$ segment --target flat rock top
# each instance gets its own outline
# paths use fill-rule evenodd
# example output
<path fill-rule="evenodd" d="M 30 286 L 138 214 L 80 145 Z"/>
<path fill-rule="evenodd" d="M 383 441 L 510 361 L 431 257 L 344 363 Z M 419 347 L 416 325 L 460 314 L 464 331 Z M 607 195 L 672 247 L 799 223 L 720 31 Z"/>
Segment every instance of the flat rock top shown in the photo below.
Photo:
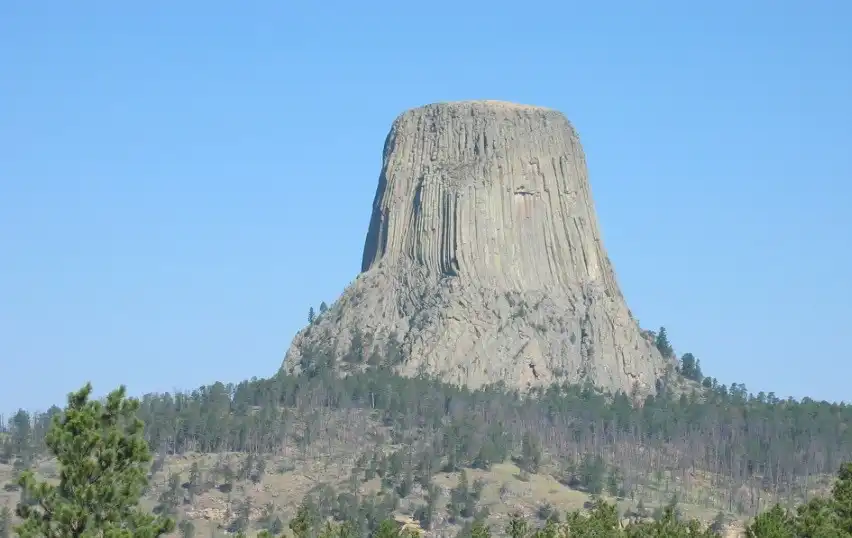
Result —
<path fill-rule="evenodd" d="M 498 108 L 529 109 L 550 110 L 548 107 L 497 100 L 463 100 L 461 101 L 441 102 L 432 104 L 432 106 L 439 106 L 443 105 L 448 106 L 480 106 Z"/>
<path fill-rule="evenodd" d="M 502 140 L 507 144 L 521 147 L 522 143 L 516 137 L 526 138 L 530 132 L 538 132 L 543 129 L 562 130 L 572 138 L 577 134 L 572 124 L 561 111 L 551 108 L 494 100 L 466 100 L 468 101 L 438 102 L 406 110 L 397 116 L 393 122 L 390 135 L 391 139 L 401 133 L 444 142 L 436 142 L 440 147 L 448 140 L 465 140 L 470 141 L 484 136 L 493 141 Z M 498 132 L 502 132 L 506 129 L 513 131 L 512 124 L 518 131 L 514 135 L 498 136 Z M 447 160 L 447 154 L 437 160 Z"/>
<path fill-rule="evenodd" d="M 419 111 L 439 109 L 456 110 L 467 110 L 476 109 L 498 111 L 524 111 L 531 112 L 535 111 L 542 112 L 554 112 L 555 110 L 547 107 L 496 100 L 464 100 L 460 101 L 438 102 L 416 107 L 408 110 L 407 113 L 415 113 Z"/>

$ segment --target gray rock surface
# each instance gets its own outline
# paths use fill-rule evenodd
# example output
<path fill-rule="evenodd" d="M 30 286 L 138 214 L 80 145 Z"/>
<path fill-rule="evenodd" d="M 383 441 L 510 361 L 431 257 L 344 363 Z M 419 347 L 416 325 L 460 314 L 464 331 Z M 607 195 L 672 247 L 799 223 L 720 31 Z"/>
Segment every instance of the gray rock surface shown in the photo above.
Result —
<path fill-rule="evenodd" d="M 407 111 L 395 120 L 385 143 L 382 168 L 363 254 L 362 272 L 331 307 L 295 337 L 282 367 L 293 372 L 334 362 L 343 371 L 378 365 L 393 368 L 405 375 L 429 374 L 472 387 L 501 382 L 519 389 L 559 382 L 590 381 L 601 388 L 651 393 L 669 363 L 642 334 L 627 307 L 600 236 L 589 185 L 584 154 L 577 133 L 562 113 L 545 108 L 489 100 L 434 104 Z"/>

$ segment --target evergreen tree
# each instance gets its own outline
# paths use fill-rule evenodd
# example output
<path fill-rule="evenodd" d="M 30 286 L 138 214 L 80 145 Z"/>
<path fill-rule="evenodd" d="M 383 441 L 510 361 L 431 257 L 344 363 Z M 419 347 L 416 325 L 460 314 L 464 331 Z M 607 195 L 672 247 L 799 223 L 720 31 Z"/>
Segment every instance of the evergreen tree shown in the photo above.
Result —
<path fill-rule="evenodd" d="M 147 471 L 151 461 L 149 447 L 143 436 L 143 425 L 136 415 L 139 405 L 138 399 L 126 398 L 124 385 L 110 393 L 104 403 L 89 400 L 92 390 L 91 383 L 70 395 L 62 418 L 55 417 L 44 442 L 58 461 L 61 479 L 58 485 L 37 481 L 31 470 L 23 472 L 18 483 L 32 503 L 18 503 L 17 512 L 24 522 L 15 529 L 21 538 L 53 537 L 58 538 L 86 538 L 100 536 L 107 538 L 151 538 L 172 532 L 175 522 L 169 518 L 145 513 L 139 506 L 140 497 L 147 484 Z"/>
<path fill-rule="evenodd" d="M 281 534 L 284 530 L 285 526 L 280 517 L 276 516 L 269 524 L 268 531 L 272 536 L 277 536 Z"/>
<path fill-rule="evenodd" d="M 637 504 L 636 509 L 636 515 L 641 518 L 645 518 L 649 516 L 649 512 L 645 506 L 643 500 L 640 498 Z"/>
<path fill-rule="evenodd" d="M 600 494 L 604 488 L 604 482 L 606 471 L 606 466 L 603 460 L 600 456 L 594 456 L 587 454 L 583 458 L 579 470 L 579 478 L 581 486 L 585 488 L 589 493 L 596 494 Z"/>
<path fill-rule="evenodd" d="M 450 500 L 446 507 L 450 522 L 454 522 L 460 518 L 467 517 L 466 509 L 470 493 L 468 480 L 466 471 L 462 470 L 460 474 L 457 486 L 450 491 Z"/>
<path fill-rule="evenodd" d="M 758 515 L 752 523 L 746 529 L 746 534 L 747 538 L 797 538 L 794 519 L 790 515 L 790 514 L 779 505 L 775 505 L 771 510 Z"/>
<path fill-rule="evenodd" d="M 259 457 L 257 461 L 254 473 L 250 476 L 253 483 L 257 484 L 261 482 L 265 473 L 267 463 L 265 458 Z"/>
<path fill-rule="evenodd" d="M 201 472 L 197 461 L 192 463 L 189 476 L 188 487 L 190 502 L 194 501 L 194 497 L 202 492 L 201 489 Z"/>
<path fill-rule="evenodd" d="M 399 533 L 397 528 L 394 522 L 390 520 L 383 520 L 379 525 L 377 529 L 372 533 L 372 538 L 399 538 Z"/>
<path fill-rule="evenodd" d="M 309 538 L 312 536 L 319 519 L 319 515 L 313 502 L 308 497 L 300 506 L 295 517 L 289 522 L 289 527 L 295 538 Z"/>
<path fill-rule="evenodd" d="M 681 359 L 681 373 L 685 378 L 696 381 L 703 381 L 703 376 L 700 365 L 700 361 L 694 357 L 693 353 L 685 353 Z"/>
<path fill-rule="evenodd" d="M 315 312 L 313 307 L 312 306 L 309 308 L 308 317 L 308 324 L 312 324 L 315 318 Z"/>
<path fill-rule="evenodd" d="M 522 454 L 519 462 L 522 469 L 534 474 L 538 471 L 541 461 L 542 456 L 540 447 L 537 439 L 528 432 L 526 432 L 522 439 Z"/>
<path fill-rule="evenodd" d="M 621 474 L 618 468 L 614 467 L 610 471 L 610 472 L 607 478 L 606 489 L 608 494 L 613 497 L 618 497 L 622 495 L 621 487 L 622 479 Z"/>
<path fill-rule="evenodd" d="M 837 475 L 837 480 L 834 485 L 832 491 L 832 499 L 833 507 L 838 519 L 838 526 L 849 535 L 852 536 L 852 462 L 842 465 Z"/>
<path fill-rule="evenodd" d="M 515 513 L 511 515 L 510 519 L 505 528 L 505 533 L 511 538 L 525 538 L 528 533 L 529 527 L 527 522 L 520 513 Z"/>
<path fill-rule="evenodd" d="M 156 512 L 172 516 L 176 515 L 178 507 L 183 499 L 183 495 L 181 489 L 181 484 L 179 475 L 172 472 L 169 476 L 169 480 L 167 488 L 159 497 L 159 503 L 155 510 Z"/>
<path fill-rule="evenodd" d="M 12 453 L 17 456 L 14 467 L 17 470 L 22 470 L 29 466 L 33 455 L 32 436 L 33 431 L 32 424 L 32 418 L 27 411 L 20 409 L 10 420 L 10 442 Z"/>
<path fill-rule="evenodd" d="M 479 520 L 474 522 L 471 528 L 470 532 L 471 538 L 491 538 L 491 533 L 489 527 L 482 521 Z"/>
<path fill-rule="evenodd" d="M 657 348 L 664 357 L 671 357 L 673 353 L 673 349 L 669 341 L 665 327 L 661 326 L 659 331 L 656 337 L 655 344 Z"/>

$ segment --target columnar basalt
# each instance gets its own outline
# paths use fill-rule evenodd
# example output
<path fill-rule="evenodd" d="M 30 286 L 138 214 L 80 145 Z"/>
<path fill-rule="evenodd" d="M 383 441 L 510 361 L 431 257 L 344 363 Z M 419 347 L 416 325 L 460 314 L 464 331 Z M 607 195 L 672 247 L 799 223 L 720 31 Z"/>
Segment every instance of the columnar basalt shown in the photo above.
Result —
<path fill-rule="evenodd" d="M 626 305 L 600 237 L 583 151 L 577 133 L 562 113 L 551 109 L 488 100 L 427 105 L 405 112 L 395 120 L 385 143 L 383 162 L 363 254 L 362 272 L 331 308 L 295 337 L 283 366 L 291 371 L 335 363 L 344 370 L 383 364 L 409 376 L 424 373 L 473 387 L 500 382 L 523 389 L 556 381 L 579 382 L 587 380 L 603 388 L 654 392 L 654 383 L 670 364 L 642 334 Z"/>

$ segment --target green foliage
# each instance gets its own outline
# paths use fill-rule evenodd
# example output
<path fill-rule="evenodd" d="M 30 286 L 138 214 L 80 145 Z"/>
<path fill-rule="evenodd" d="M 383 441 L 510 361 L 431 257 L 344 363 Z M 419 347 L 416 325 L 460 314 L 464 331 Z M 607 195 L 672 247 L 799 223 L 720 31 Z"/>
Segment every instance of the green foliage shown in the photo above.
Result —
<path fill-rule="evenodd" d="M 511 538 L 653 538 L 719 538 L 724 517 L 720 514 L 712 524 L 707 526 L 694 519 L 686 520 L 681 517 L 674 498 L 668 505 L 662 508 L 656 521 L 622 524 L 615 505 L 598 499 L 588 512 L 575 511 L 567 515 L 562 523 L 555 517 L 547 517 L 544 526 L 535 529 L 520 513 L 512 514 L 504 530 Z M 747 538 L 851 538 L 846 519 L 850 490 L 852 486 L 852 466 L 844 465 L 838 474 L 838 479 L 830 498 L 816 498 L 793 513 L 778 506 L 756 517 L 746 530 Z M 305 502 L 289 525 L 296 537 L 343 538 L 401 538 L 402 534 L 396 524 L 387 518 L 376 520 L 371 531 L 359 530 L 354 520 L 341 523 L 326 522 L 321 525 L 310 502 Z M 491 538 L 491 531 L 483 519 L 478 517 L 472 521 L 463 521 L 457 538 Z M 460 478 L 456 491 L 465 490 L 466 478 Z"/>
<path fill-rule="evenodd" d="M 249 497 L 240 502 L 236 506 L 236 516 L 230 523 L 227 528 L 230 533 L 234 533 L 245 532 L 249 529 L 251 509 L 252 507 L 251 498 Z"/>
<path fill-rule="evenodd" d="M 300 506 L 295 517 L 289 522 L 289 527 L 295 538 L 311 538 L 315 529 L 319 522 L 319 516 L 317 508 L 310 499 L 306 499 Z"/>
<path fill-rule="evenodd" d="M 399 534 L 396 524 L 392 521 L 388 520 L 383 520 L 380 524 L 378 528 L 372 533 L 372 538 L 398 538 Z"/>
<path fill-rule="evenodd" d="M 417 484 L 429 489 L 432 475 L 440 469 L 456 472 L 471 466 L 484 469 L 515 455 L 523 476 L 540 467 L 544 453 L 565 472 L 560 481 L 596 493 L 639 492 L 659 475 L 661 488 L 675 485 L 678 471 L 647 455 L 690 447 L 690 464 L 698 470 L 716 473 L 720 483 L 755 487 L 750 496 L 734 498 L 735 488 L 714 490 L 713 509 L 742 506 L 744 513 L 753 513 L 757 488 L 796 501 L 813 486 L 813 477 L 833 471 L 852 456 L 852 407 L 844 404 L 776 398 L 774 394 L 751 395 L 741 383 L 721 387 L 710 377 L 708 390 L 693 394 L 648 396 L 642 402 L 637 394 L 605 394 L 588 387 L 566 385 L 536 388 L 522 398 L 500 386 L 471 391 L 424 377 L 402 378 L 385 369 L 351 373 L 343 378 L 317 368 L 299 376 L 282 375 L 235 384 L 216 383 L 188 393 L 145 396 L 137 413 L 146 423 L 144 434 L 150 446 L 167 447 L 169 452 L 242 452 L 253 456 L 239 459 L 236 467 L 223 458 L 207 477 L 196 466 L 191 470 L 185 495 L 170 484 L 160 501 L 162 513 L 175 513 L 174 506 L 220 483 L 221 491 L 239 487 L 235 479 L 259 481 L 264 474 L 265 454 L 295 441 L 305 451 L 322 450 L 339 429 L 349 427 L 335 417 L 368 415 L 382 426 L 382 436 L 350 428 L 345 435 L 370 448 L 356 466 L 355 485 L 327 500 L 310 531 L 311 538 L 321 531 L 325 517 L 351 522 L 359 537 L 371 534 L 395 509 L 400 497 L 410 498 Z M 13 461 L 30 461 L 47 450 L 44 433 L 57 410 L 42 414 L 19 413 L 12 417 L 0 438 L 0 457 Z M 797 519 L 797 528 L 813 534 L 838 526 L 842 517 L 838 501 L 814 500 Z M 427 495 L 427 505 L 411 507 L 424 528 L 430 527 L 447 503 Z M 477 507 L 457 497 L 458 522 L 472 534 Z M 385 488 L 380 497 L 359 497 L 358 483 L 374 476 L 381 478 Z M 310 359 L 316 363 L 329 358 L 318 348 Z M 618 447 L 635 444 L 640 450 L 624 451 Z M 389 444 L 404 448 L 383 454 Z M 23 492 L 26 506 L 33 503 L 29 492 Z M 268 530 L 275 518 L 258 525 Z M 240 505 L 236 504 L 232 516 L 239 519 Z M 162 467 L 165 450 L 155 464 Z"/>
<path fill-rule="evenodd" d="M 842 464 L 838 472 L 837 479 L 832 490 L 832 497 L 833 509 L 836 515 L 838 526 L 848 534 L 852 535 L 852 462 Z"/>
<path fill-rule="evenodd" d="M 669 341 L 665 327 L 660 327 L 660 328 L 655 340 L 655 344 L 657 348 L 664 357 L 670 357 L 673 355 L 674 351 Z"/>
<path fill-rule="evenodd" d="M 319 538 L 362 538 L 362 534 L 358 530 L 351 522 L 347 522 L 340 524 L 328 521 L 321 525 L 319 521 L 311 523 L 316 527 L 307 531 L 310 535 Z M 258 533 L 258 538 L 273 538 L 281 534 L 270 530 L 265 529 Z M 389 538 L 399 538 L 395 528 L 393 528 L 394 534 L 384 534 Z M 304 520 L 296 516 L 299 521 L 295 526 L 300 528 Z M 301 529 L 296 536 L 303 536 Z M 291 520 L 291 531 L 293 528 L 293 523 Z M 394 525 L 390 522 L 391 527 Z"/>
<path fill-rule="evenodd" d="M 805 537 L 824 538 L 845 538 L 849 535 L 841 532 L 832 500 L 820 497 L 815 497 L 805 504 L 797 507 L 795 519 L 793 521 L 797 535 Z M 759 534 L 754 536 L 761 538 Z"/>
<path fill-rule="evenodd" d="M 486 523 L 482 521 L 475 521 L 472 525 L 470 530 L 470 534 L 471 538 L 491 538 L 491 534 L 490 529 Z"/>
<path fill-rule="evenodd" d="M 165 491 L 160 495 L 158 504 L 155 508 L 155 512 L 171 516 L 175 516 L 177 512 L 177 508 L 181 503 L 183 499 L 183 493 L 181 487 L 181 483 L 179 475 L 172 473 L 169 477 L 168 485 Z"/>
<path fill-rule="evenodd" d="M 852 521 L 850 517 L 852 505 L 852 463 L 844 463 L 837 472 L 837 479 L 828 498 L 816 497 L 796 509 L 795 514 L 778 505 L 769 510 L 758 515 L 746 529 L 747 538 L 852 538 Z"/>
<path fill-rule="evenodd" d="M 25 494 L 17 509 L 24 521 L 17 529 L 22 538 L 46 536 L 55 537 L 153 538 L 174 530 L 172 519 L 142 513 L 137 504 L 145 483 L 151 456 L 136 414 L 139 402 L 125 397 L 123 388 L 111 393 L 104 403 L 89 401 L 90 385 L 69 397 L 69 405 L 62 417 L 57 415 L 44 442 L 60 461 L 60 485 L 56 486 L 36 482 L 32 472 L 23 472 L 20 482 Z M 317 488 L 302 503 L 288 527 L 297 538 L 401 538 L 397 524 L 387 518 L 397 507 L 400 480 L 413 475 L 416 467 L 430 463 L 416 458 L 410 448 L 385 456 L 376 451 L 371 460 L 365 459 L 357 464 L 363 469 L 372 460 L 380 476 L 392 487 L 379 496 L 361 499 L 351 494 L 338 494 L 328 486 Z M 549 506 L 541 505 L 538 515 L 546 524 L 534 530 L 521 515 L 513 515 L 504 531 L 514 538 L 608 537 L 617 538 L 708 538 L 718 536 L 721 520 L 706 528 L 694 520 L 686 521 L 680 516 L 675 495 L 670 503 L 660 511 L 655 521 L 621 525 L 615 506 L 598 499 L 587 515 L 579 511 L 567 514 L 562 524 Z M 793 513 L 777 506 L 757 516 L 746 531 L 748 538 L 852 538 L 852 464 L 841 465 L 830 498 L 814 498 Z M 462 471 L 446 508 L 451 520 L 461 524 L 460 538 L 490 538 L 491 532 L 476 508 L 483 487 L 482 481 L 469 482 L 466 472 Z M 621 478 L 618 470 L 609 469 L 600 455 L 587 454 L 576 469 L 581 481 L 592 491 L 604 486 L 613 491 Z M 160 511 L 173 513 L 182 496 L 179 475 L 171 474 L 160 500 Z M 418 518 L 427 529 L 434 515 L 439 492 L 431 482 L 426 482 L 427 505 L 419 508 Z M 230 532 L 243 537 L 248 530 L 249 501 L 237 504 Z M 262 519 L 262 535 L 270 538 L 281 533 L 283 525 L 269 504 Z M 533 460 L 535 442 L 530 435 L 521 439 L 521 460 Z M 245 459 L 239 473 L 253 475 L 258 463 L 254 457 Z M 189 521 L 177 526 L 182 538 L 193 538 L 196 531 Z M 7 536 L 10 513 L 0 511 L 0 538 Z M 189 491 L 202 479 L 197 466 L 190 470 Z M 217 474 L 226 475 L 229 465 L 222 459 Z M 464 445 L 463 427 L 454 433 Z M 731 389 L 735 396 L 740 389 L 734 384 Z"/>
<path fill-rule="evenodd" d="M 656 460 L 636 459 L 614 447 L 638 442 L 644 451 L 670 451 L 672 442 L 696 448 L 691 457 L 697 467 L 717 473 L 723 481 L 745 484 L 760 482 L 783 498 L 797 498 L 806 492 L 807 478 L 836 471 L 840 463 L 852 459 L 852 406 L 807 400 L 782 400 L 772 394 L 751 396 L 742 385 L 720 386 L 714 384 L 699 398 L 662 395 L 648 397 L 636 407 L 636 398 L 622 393 L 602 394 L 586 387 L 556 386 L 532 390 L 529 398 L 518 398 L 500 386 L 471 391 L 426 378 L 401 378 L 384 369 L 353 373 L 343 378 L 315 368 L 298 376 L 283 375 L 235 384 L 215 383 L 188 393 L 149 395 L 142 400 L 139 415 L 146 423 L 145 434 L 150 446 L 166 447 L 178 454 L 189 452 L 270 452 L 296 440 L 304 450 L 329 434 L 322 424 L 336 413 L 360 408 L 374 414 L 401 444 L 416 430 L 418 440 L 412 469 L 415 480 L 423 485 L 441 466 L 453 471 L 472 466 L 485 469 L 515 453 L 524 460 L 524 438 L 557 460 L 571 453 L 605 457 L 604 485 L 607 469 L 635 469 L 641 474 L 628 477 L 631 485 L 648 485 L 658 467 Z M 45 451 L 44 436 L 51 413 L 21 414 L 19 420 L 9 422 L 0 453 L 11 460 L 17 458 L 10 443 L 37 456 Z M 237 475 L 223 463 L 220 473 L 209 478 L 225 486 Z M 310 364 L 329 360 L 323 349 L 314 350 Z M 204 489 L 206 482 L 200 478 L 189 493 L 190 500 Z M 714 507 L 727 509 L 731 503 L 727 492 Z M 564 468 L 569 462 L 580 468 L 582 461 L 566 460 L 553 462 Z M 362 466 L 364 475 L 378 471 Z M 407 484 L 401 483 L 400 493 L 406 493 Z"/>
<path fill-rule="evenodd" d="M 752 523 L 746 530 L 746 536 L 749 538 L 797 538 L 796 530 L 795 519 L 785 510 L 779 505 L 775 505 L 771 510 L 758 515 Z"/>
<path fill-rule="evenodd" d="M 60 471 L 60 482 L 57 486 L 37 481 L 31 470 L 23 472 L 19 481 L 28 502 L 18 503 L 17 513 L 24 521 L 15 529 L 21 538 L 51 537 L 62 538 L 102 536 L 106 538 L 151 538 L 171 532 L 175 527 L 172 519 L 145 513 L 138 506 L 141 494 L 147 483 L 147 473 L 151 458 L 148 445 L 143 437 L 143 423 L 136 416 L 139 405 L 137 400 L 125 397 L 124 386 L 108 394 L 105 403 L 89 400 L 93 388 L 88 384 L 77 392 L 69 395 L 68 404 L 62 417 L 55 417 L 45 439 L 47 447 L 58 460 Z"/>
<path fill-rule="evenodd" d="M 681 357 L 680 366 L 681 375 L 688 379 L 701 382 L 704 378 L 701 370 L 700 361 L 694 357 L 693 353 L 686 353 Z"/>
<path fill-rule="evenodd" d="M 549 519 L 552 515 L 554 511 L 553 506 L 548 502 L 544 502 L 539 504 L 536 511 L 536 515 L 538 519 L 545 521 Z"/>
<path fill-rule="evenodd" d="M 582 460 L 578 471 L 579 485 L 590 493 L 595 494 L 600 494 L 604 488 L 604 479 L 606 475 L 606 464 L 600 456 L 585 455 Z"/>
<path fill-rule="evenodd" d="M 357 364 L 361 364 L 367 359 L 366 352 L 367 343 L 364 333 L 356 326 L 351 332 L 351 339 L 348 352 L 341 358 L 344 362 Z"/>
<path fill-rule="evenodd" d="M 625 495 L 624 489 L 622 486 L 623 478 L 621 472 L 617 467 L 613 467 L 608 474 L 606 481 L 606 490 L 609 495 L 615 497 L 624 497 Z"/>
<path fill-rule="evenodd" d="M 447 512 L 451 522 L 455 522 L 461 519 L 467 519 L 476 516 L 476 506 L 481 496 L 483 485 L 482 481 L 475 481 L 472 487 L 469 484 L 466 471 L 462 470 L 460 474 L 457 486 L 450 491 L 450 501 L 447 505 Z"/>
<path fill-rule="evenodd" d="M 505 528 L 505 533 L 511 538 L 525 538 L 529 531 L 529 526 L 527 522 L 520 513 L 513 513 L 510 518 L 510 519 Z"/>
<path fill-rule="evenodd" d="M 432 521 L 438 509 L 437 503 L 440 498 L 440 489 L 434 484 L 430 482 L 426 488 L 426 505 L 419 507 L 415 510 L 414 518 L 418 520 L 423 529 L 430 529 Z"/>
<path fill-rule="evenodd" d="M 611 536 L 615 537 L 620 535 L 620 530 L 618 513 L 615 506 L 602 501 L 598 501 L 590 512 L 588 516 L 583 515 L 578 510 L 568 515 L 564 524 L 564 528 L 569 530 L 563 534 L 581 538 L 590 538 L 600 536 Z"/>
<path fill-rule="evenodd" d="M 536 473 L 541 463 L 542 453 L 540 445 L 537 438 L 533 436 L 530 432 L 526 432 L 523 436 L 522 443 L 522 455 L 518 462 L 519 467 L 524 470 L 531 473 Z"/>

